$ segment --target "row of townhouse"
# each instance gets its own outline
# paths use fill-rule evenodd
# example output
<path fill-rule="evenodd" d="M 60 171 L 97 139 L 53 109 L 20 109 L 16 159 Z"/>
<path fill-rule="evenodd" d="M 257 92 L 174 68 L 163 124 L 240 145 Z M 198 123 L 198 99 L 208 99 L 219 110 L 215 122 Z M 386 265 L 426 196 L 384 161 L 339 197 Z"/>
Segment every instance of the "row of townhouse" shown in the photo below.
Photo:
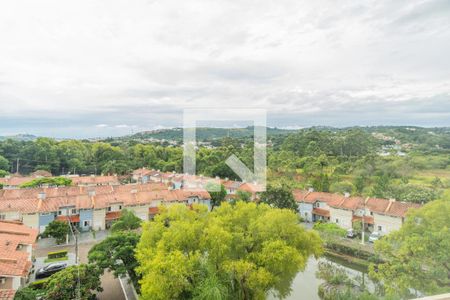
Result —
<path fill-rule="evenodd" d="M 371 231 L 377 231 L 383 234 L 387 234 L 392 231 L 400 229 L 404 221 L 407 211 L 412 208 L 420 208 L 419 204 L 396 201 L 392 199 L 365 198 L 359 197 L 351 197 L 348 194 L 344 195 L 320 192 L 295 190 L 293 193 L 295 199 L 299 205 L 299 214 L 307 222 L 325 221 L 335 223 L 346 229 L 351 229 L 355 221 L 363 221 L 366 230 Z"/>
<path fill-rule="evenodd" d="M 183 203 L 187 205 L 198 203 L 206 205 L 211 208 L 209 193 L 203 189 L 185 189 L 173 190 L 161 183 L 119 185 L 84 187 L 67 187 L 51 188 L 4 190 L 0 194 L 0 219 L 18 221 L 42 233 L 48 224 L 54 220 L 62 220 L 69 221 L 84 231 L 92 229 L 97 230 L 103 230 L 110 227 L 113 222 L 119 218 L 123 209 L 132 210 L 141 220 L 150 220 L 158 211 L 158 205 L 169 205 L 175 203 Z"/>
<path fill-rule="evenodd" d="M 28 279 L 32 266 L 32 260 L 34 245 L 38 235 L 38 231 L 14 222 L 0 221 L 0 299 L 13 299 L 16 290 L 25 285 Z"/>
<path fill-rule="evenodd" d="M 97 186 L 116 185 L 120 184 L 119 178 L 115 175 L 107 176 L 89 176 L 67 175 L 69 176 L 63 176 L 72 180 L 72 185 L 77 186 Z M 22 184 L 27 183 L 35 179 L 43 178 L 45 176 L 24 176 L 13 175 L 11 176 L 7 176 L 3 178 L 0 178 L 0 183 L 4 189 L 18 189 Z M 52 176 L 46 176 L 45 177 L 49 178 Z"/>
<path fill-rule="evenodd" d="M 250 193 L 252 201 L 253 200 L 257 199 L 259 193 L 263 191 L 262 187 L 254 183 L 243 182 L 230 180 L 228 178 L 222 179 L 218 177 L 214 178 L 207 177 L 200 175 L 179 174 L 174 172 L 163 172 L 162 171 L 143 168 L 133 171 L 132 176 L 133 180 L 140 183 L 156 182 L 166 184 L 172 189 L 177 189 L 186 188 L 190 189 L 201 188 L 206 188 L 208 184 L 223 184 L 227 193 L 232 199 L 238 190 L 244 191 Z"/>

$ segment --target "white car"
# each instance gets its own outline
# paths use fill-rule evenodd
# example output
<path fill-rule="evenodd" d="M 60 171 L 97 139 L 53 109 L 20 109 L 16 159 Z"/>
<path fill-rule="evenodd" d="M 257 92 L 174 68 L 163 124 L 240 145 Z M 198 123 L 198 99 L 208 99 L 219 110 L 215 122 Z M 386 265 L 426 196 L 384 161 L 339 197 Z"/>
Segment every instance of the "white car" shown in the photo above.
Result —
<path fill-rule="evenodd" d="M 373 243 L 374 242 L 380 239 L 382 236 L 381 232 L 376 231 L 372 233 L 371 233 L 369 237 L 369 242 Z"/>

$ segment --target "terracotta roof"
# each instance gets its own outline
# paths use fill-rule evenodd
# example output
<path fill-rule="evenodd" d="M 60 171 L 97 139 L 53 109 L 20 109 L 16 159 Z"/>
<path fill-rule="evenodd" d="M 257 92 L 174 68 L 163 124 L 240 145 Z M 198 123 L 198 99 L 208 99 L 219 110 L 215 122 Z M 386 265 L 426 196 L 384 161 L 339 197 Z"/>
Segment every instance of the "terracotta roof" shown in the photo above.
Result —
<path fill-rule="evenodd" d="M 57 216 L 56 220 L 61 221 L 67 221 L 65 222 L 70 221 L 72 223 L 79 223 L 80 221 L 80 216 L 78 215 L 73 215 L 69 216 Z"/>
<path fill-rule="evenodd" d="M 149 214 L 150 214 L 154 215 L 159 213 L 159 208 L 157 207 L 149 207 Z"/>
<path fill-rule="evenodd" d="M 39 232 L 24 225 L 11 222 L 0 221 L 0 275 L 4 275 L 26 277 L 32 265 L 28 259 L 30 255 L 26 252 L 18 249 L 18 245 L 33 245 L 37 238 Z"/>
<path fill-rule="evenodd" d="M 242 184 L 242 182 L 229 180 L 224 180 L 220 183 L 222 183 L 226 189 L 238 189 Z"/>
<path fill-rule="evenodd" d="M 318 208 L 314 208 L 312 212 L 314 214 L 326 217 L 330 217 L 330 213 L 329 210 L 325 209 Z"/>
<path fill-rule="evenodd" d="M 364 222 L 364 223 L 369 224 L 374 224 L 374 218 L 371 216 L 364 216 Z M 363 218 L 360 216 L 353 216 L 352 218 L 352 222 L 361 221 L 363 220 Z"/>
<path fill-rule="evenodd" d="M 314 203 L 318 201 L 327 203 L 328 205 L 332 205 L 335 203 L 337 203 L 342 200 L 343 196 L 336 194 L 321 192 L 308 192 L 304 199 L 304 202 L 309 203 Z"/>
<path fill-rule="evenodd" d="M 0 289 L 0 300 L 13 300 L 15 295 L 16 291 L 11 289 Z"/>
<path fill-rule="evenodd" d="M 365 206 L 370 211 L 380 214 L 397 217 L 404 217 L 410 208 L 418 208 L 422 206 L 414 203 L 403 202 L 392 200 L 375 198 L 347 197 L 337 194 L 321 192 L 308 192 L 300 190 L 294 190 L 293 193 L 294 197 L 297 202 L 314 203 L 318 201 L 324 202 L 332 207 L 341 209 L 352 210 L 362 209 Z"/>
<path fill-rule="evenodd" d="M 120 183 L 117 176 L 81 176 L 79 177 L 70 177 L 71 180 L 73 185 L 92 185 L 111 184 L 120 184 Z"/>
<path fill-rule="evenodd" d="M 13 177 L 8 177 L 0 178 L 0 183 L 6 186 L 19 186 L 24 183 L 31 181 L 36 178 L 32 177 L 19 177 L 15 176 Z"/>
<path fill-rule="evenodd" d="M 308 193 L 308 191 L 296 190 L 294 190 L 293 193 L 294 199 L 298 202 L 303 202 L 305 198 Z"/>
<path fill-rule="evenodd" d="M 397 217 L 404 217 L 410 208 L 411 209 L 416 209 L 421 207 L 421 205 L 413 203 L 409 203 L 403 202 L 393 201 L 389 209 L 385 214 Z"/>
<path fill-rule="evenodd" d="M 121 214 L 120 210 L 115 212 L 107 212 L 105 216 L 105 220 L 107 221 L 112 220 L 116 220 L 120 218 Z"/>
<path fill-rule="evenodd" d="M 239 186 L 238 190 L 246 191 L 252 193 L 262 192 L 263 191 L 263 187 L 256 184 L 246 182 Z"/>

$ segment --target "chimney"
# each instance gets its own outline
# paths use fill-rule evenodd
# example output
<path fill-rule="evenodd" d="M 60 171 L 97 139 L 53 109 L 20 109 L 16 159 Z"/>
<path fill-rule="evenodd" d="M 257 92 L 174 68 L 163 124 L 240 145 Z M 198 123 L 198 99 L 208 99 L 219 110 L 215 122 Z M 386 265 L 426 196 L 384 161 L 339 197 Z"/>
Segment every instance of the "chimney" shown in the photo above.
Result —
<path fill-rule="evenodd" d="M 138 193 L 137 192 L 137 189 L 133 188 L 132 190 L 131 188 L 131 193 L 134 194 Z"/>
<path fill-rule="evenodd" d="M 96 195 L 96 191 L 94 190 L 90 190 L 89 189 L 88 194 L 90 197 L 94 197 Z"/>
<path fill-rule="evenodd" d="M 349 198 L 350 197 L 350 193 L 349 192 L 345 192 L 344 195 L 345 198 Z"/>
<path fill-rule="evenodd" d="M 309 187 L 311 188 L 308 188 L 308 192 L 314 192 L 314 188 L 313 187 Z"/>
<path fill-rule="evenodd" d="M 38 197 L 38 199 L 43 200 L 47 199 L 46 198 L 46 193 L 44 192 L 39 192 Z"/>

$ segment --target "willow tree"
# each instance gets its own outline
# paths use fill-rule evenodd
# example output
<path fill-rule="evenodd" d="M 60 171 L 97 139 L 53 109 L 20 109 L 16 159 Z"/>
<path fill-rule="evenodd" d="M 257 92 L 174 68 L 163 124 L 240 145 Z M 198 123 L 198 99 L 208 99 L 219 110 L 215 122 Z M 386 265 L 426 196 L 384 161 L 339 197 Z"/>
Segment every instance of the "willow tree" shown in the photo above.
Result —
<path fill-rule="evenodd" d="M 272 208 L 265 204 L 239 202 L 234 205 L 224 203 L 210 214 L 204 206 L 194 206 L 192 210 L 183 205 L 174 205 L 163 209 L 153 222 L 149 222 L 144 225 L 142 235 L 136 251 L 137 258 L 140 265 L 137 269 L 142 277 L 140 281 L 142 299 L 265 299 L 269 292 L 274 292 L 278 298 L 285 298 L 291 292 L 291 284 L 297 273 L 304 270 L 310 255 L 319 256 L 322 251 L 320 238 L 315 232 L 306 230 L 298 224 L 298 217 L 292 210 Z"/>

